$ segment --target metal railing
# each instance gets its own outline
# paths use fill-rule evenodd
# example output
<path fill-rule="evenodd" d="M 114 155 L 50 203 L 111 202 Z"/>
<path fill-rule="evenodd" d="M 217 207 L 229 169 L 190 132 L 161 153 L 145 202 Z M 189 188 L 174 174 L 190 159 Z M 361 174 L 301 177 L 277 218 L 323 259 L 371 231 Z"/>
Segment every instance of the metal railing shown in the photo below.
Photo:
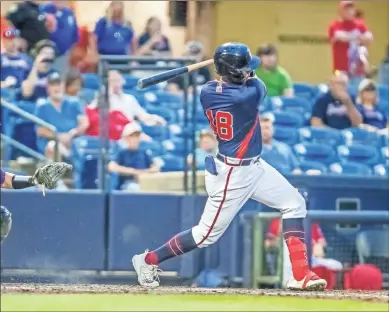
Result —
<path fill-rule="evenodd" d="M 106 55 L 100 57 L 98 68 L 98 73 L 103 82 L 100 90 L 99 113 L 99 134 L 101 141 L 101 151 L 99 159 L 98 174 L 99 188 L 102 190 L 108 189 L 109 181 L 107 181 L 106 169 L 109 161 L 109 89 L 107 76 L 109 70 L 128 71 L 136 70 L 151 71 L 161 71 L 173 69 L 194 63 L 196 59 L 190 58 L 182 58 L 162 57 L 158 58 L 143 56 L 120 56 Z M 184 76 L 184 92 L 183 96 L 184 110 L 184 131 L 187 132 L 189 127 L 189 110 L 188 99 L 189 75 L 192 75 L 192 80 L 193 94 L 191 111 L 193 132 L 191 133 L 192 144 L 193 164 L 196 164 L 196 111 L 197 99 L 196 70 Z M 176 66 L 168 65 L 164 66 L 148 65 L 138 65 L 133 63 L 142 61 L 163 62 L 176 64 Z M 191 193 L 197 193 L 196 166 L 192 166 L 192 178 Z M 185 165 L 190 151 L 188 149 L 188 137 L 185 136 L 183 156 Z M 187 169 L 185 166 L 184 175 L 184 179 L 183 183 L 185 192 L 189 192 L 189 178 Z M 121 62 L 121 64 L 116 63 Z"/>
<path fill-rule="evenodd" d="M 27 112 L 15 105 L 1 98 L 1 106 L 18 115 L 21 117 L 26 119 L 35 124 L 48 129 L 54 134 L 53 140 L 55 141 L 54 161 L 58 161 L 59 157 L 58 140 L 58 133 L 57 128 L 41 119 L 32 114 Z M 2 135 L 2 139 L 6 142 L 23 151 L 32 156 L 41 160 L 47 160 L 46 157 L 36 152 L 24 145 L 18 142 L 7 136 Z"/>

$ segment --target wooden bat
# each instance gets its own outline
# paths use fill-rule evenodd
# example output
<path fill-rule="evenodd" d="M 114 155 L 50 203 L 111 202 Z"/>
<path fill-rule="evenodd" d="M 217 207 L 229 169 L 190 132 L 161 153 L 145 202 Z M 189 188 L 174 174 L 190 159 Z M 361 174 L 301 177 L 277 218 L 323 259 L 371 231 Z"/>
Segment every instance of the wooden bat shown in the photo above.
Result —
<path fill-rule="evenodd" d="M 180 75 L 194 71 L 206 66 L 213 64 L 213 59 L 209 59 L 209 60 L 204 61 L 194 64 L 182 67 L 164 72 L 148 77 L 144 78 L 138 80 L 137 85 L 139 89 L 142 89 L 171 79 L 180 76 Z"/>

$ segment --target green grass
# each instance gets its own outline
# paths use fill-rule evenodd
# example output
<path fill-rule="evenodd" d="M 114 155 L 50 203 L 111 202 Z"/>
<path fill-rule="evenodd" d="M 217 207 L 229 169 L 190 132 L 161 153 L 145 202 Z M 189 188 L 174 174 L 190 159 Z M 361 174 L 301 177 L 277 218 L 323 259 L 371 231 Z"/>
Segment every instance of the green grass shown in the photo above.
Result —
<path fill-rule="evenodd" d="M 290 297 L 269 297 L 234 295 L 170 295 L 120 294 L 116 295 L 106 294 L 93 294 L 65 295 L 56 294 L 50 295 L 9 294 L 1 296 L 1 311 L 114 311 L 388 311 L 388 303 L 376 303 L 345 300 L 313 299 Z"/>

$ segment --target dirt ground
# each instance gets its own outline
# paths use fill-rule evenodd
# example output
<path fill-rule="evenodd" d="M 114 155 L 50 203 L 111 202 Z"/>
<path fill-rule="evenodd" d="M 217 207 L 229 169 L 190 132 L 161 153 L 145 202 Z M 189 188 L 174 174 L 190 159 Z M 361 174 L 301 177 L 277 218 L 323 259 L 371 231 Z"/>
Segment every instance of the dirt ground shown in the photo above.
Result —
<path fill-rule="evenodd" d="M 385 302 L 389 303 L 389 295 L 388 291 L 376 291 L 372 292 L 360 291 L 340 291 L 342 290 L 319 292 L 298 292 L 282 290 L 274 290 L 222 288 L 213 289 L 205 288 L 181 287 L 161 287 L 152 290 L 143 288 L 139 286 L 123 285 L 110 285 L 88 284 L 32 284 L 25 283 L 21 284 L 7 283 L 1 284 L 1 294 L 21 293 L 42 294 L 67 294 L 94 293 L 99 294 L 103 293 L 110 294 L 124 294 L 128 293 L 132 294 L 141 293 L 172 294 L 187 294 L 191 293 L 208 294 L 235 294 L 265 296 L 286 296 L 284 297 L 294 296 L 308 298 L 337 299 L 346 299 L 367 301 L 376 302 Z"/>

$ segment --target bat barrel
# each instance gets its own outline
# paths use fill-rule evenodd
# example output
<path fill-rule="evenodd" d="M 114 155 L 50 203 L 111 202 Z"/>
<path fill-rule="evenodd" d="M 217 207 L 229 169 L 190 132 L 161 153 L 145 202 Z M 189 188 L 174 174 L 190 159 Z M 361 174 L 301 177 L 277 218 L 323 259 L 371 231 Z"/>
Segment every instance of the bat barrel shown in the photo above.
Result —
<path fill-rule="evenodd" d="M 138 80 L 137 85 L 138 89 L 143 89 L 152 85 L 172 79 L 178 76 L 188 72 L 188 67 L 183 67 L 175 69 L 174 69 L 154 75 L 149 77 L 143 78 Z"/>

